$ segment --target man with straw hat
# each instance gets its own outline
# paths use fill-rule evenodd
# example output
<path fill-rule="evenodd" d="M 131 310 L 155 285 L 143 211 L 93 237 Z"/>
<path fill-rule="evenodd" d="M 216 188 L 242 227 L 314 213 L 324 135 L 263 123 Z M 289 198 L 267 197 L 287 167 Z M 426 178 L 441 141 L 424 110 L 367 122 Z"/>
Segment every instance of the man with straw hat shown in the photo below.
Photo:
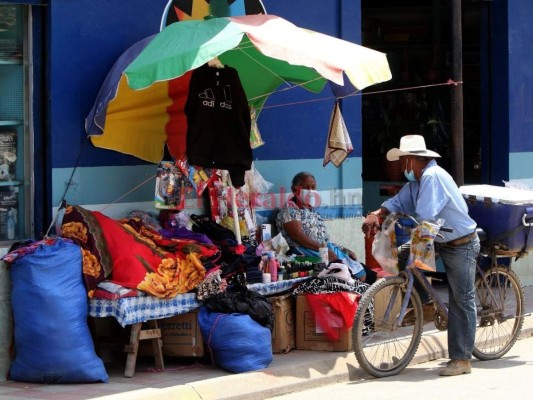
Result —
<path fill-rule="evenodd" d="M 450 360 L 440 372 L 440 376 L 453 376 L 472 372 L 470 361 L 474 344 L 476 327 L 475 281 L 476 261 L 480 248 L 479 240 L 476 233 L 476 222 L 469 217 L 467 205 L 451 175 L 438 165 L 435 159 L 440 158 L 439 154 L 426 148 L 424 137 L 420 135 L 408 135 L 401 138 L 400 147 L 389 150 L 386 157 L 390 161 L 399 160 L 404 175 L 408 181 L 397 194 L 384 202 L 378 210 L 370 214 L 382 218 L 391 212 L 403 212 L 414 216 L 420 220 L 431 220 L 444 219 L 445 226 L 452 228 L 453 232 L 439 232 L 443 236 L 435 238 L 435 246 L 443 261 L 448 281 L 449 300 L 448 347 Z"/>

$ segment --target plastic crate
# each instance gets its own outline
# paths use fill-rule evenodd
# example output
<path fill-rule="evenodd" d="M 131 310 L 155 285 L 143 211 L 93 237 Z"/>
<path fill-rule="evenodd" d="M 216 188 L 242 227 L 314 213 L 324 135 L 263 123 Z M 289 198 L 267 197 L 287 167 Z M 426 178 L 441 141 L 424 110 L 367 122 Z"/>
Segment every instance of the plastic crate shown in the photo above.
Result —
<path fill-rule="evenodd" d="M 470 215 L 487 234 L 487 241 L 497 240 L 498 247 L 502 252 L 516 253 L 533 249 L 533 237 L 531 225 L 522 229 L 507 237 L 503 237 L 506 233 L 523 226 L 523 220 L 528 224 L 533 224 L 533 191 L 490 185 L 472 185 L 459 187 L 461 192 L 466 200 Z"/>

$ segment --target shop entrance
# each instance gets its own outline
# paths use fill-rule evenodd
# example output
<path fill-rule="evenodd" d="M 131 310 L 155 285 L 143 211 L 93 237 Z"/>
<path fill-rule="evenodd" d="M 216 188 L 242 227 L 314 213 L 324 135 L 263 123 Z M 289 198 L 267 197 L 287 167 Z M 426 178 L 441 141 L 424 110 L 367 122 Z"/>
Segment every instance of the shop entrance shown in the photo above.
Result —
<path fill-rule="evenodd" d="M 423 134 L 429 147 L 443 156 L 439 164 L 450 172 L 452 160 L 450 112 L 450 86 L 445 84 L 452 76 L 452 6 L 449 0 L 407 0 L 400 2 L 393 0 L 362 0 L 362 44 L 387 54 L 393 77 L 391 81 L 366 89 L 362 102 L 363 170 L 364 212 L 375 209 L 383 200 L 396 192 L 405 181 L 399 172 L 398 165 L 385 161 L 385 154 L 391 147 L 397 147 L 401 136 L 408 134 Z M 480 53 L 482 30 L 482 2 L 462 1 L 463 82 L 463 96 L 464 176 L 465 184 L 481 183 L 481 144 L 482 118 L 481 114 Z"/>

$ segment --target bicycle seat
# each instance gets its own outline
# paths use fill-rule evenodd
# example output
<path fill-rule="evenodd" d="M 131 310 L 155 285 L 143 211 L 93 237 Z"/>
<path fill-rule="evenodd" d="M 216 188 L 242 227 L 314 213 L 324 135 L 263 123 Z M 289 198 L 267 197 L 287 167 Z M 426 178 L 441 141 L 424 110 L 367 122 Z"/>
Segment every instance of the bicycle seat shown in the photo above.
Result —
<path fill-rule="evenodd" d="M 480 242 L 484 242 L 488 238 L 487 234 L 482 228 L 478 227 L 476 228 L 476 232 L 479 238 Z"/>

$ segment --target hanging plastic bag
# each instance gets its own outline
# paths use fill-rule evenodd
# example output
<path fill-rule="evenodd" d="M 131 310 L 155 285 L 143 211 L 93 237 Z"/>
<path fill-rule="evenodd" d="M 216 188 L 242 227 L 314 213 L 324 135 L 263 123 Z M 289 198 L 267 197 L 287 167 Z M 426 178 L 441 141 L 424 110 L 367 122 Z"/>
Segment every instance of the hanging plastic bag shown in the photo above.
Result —
<path fill-rule="evenodd" d="M 396 240 L 395 225 L 396 217 L 394 214 L 390 214 L 383 222 L 381 231 L 376 234 L 372 246 L 372 254 L 373 256 L 383 269 L 392 274 L 396 275 L 399 273 L 398 260 L 398 251 L 396 245 Z"/>
<path fill-rule="evenodd" d="M 252 149 L 259 147 L 265 143 L 262 139 L 257 123 L 257 117 L 255 108 L 251 107 L 250 109 L 251 119 L 250 141 L 250 145 Z"/>
<path fill-rule="evenodd" d="M 156 209 L 177 210 L 183 209 L 185 205 L 185 198 L 187 193 L 190 189 L 190 185 L 187 178 L 173 161 L 162 161 L 158 163 L 154 200 Z"/>
<path fill-rule="evenodd" d="M 264 194 L 269 192 L 273 185 L 273 183 L 266 181 L 264 178 L 256 168 L 254 163 L 252 163 L 251 169 L 245 173 L 246 186 L 247 186 L 250 193 L 259 194 Z"/>
<path fill-rule="evenodd" d="M 411 240 L 410 253 L 408 265 L 414 263 L 417 268 L 429 271 L 436 271 L 435 255 L 434 240 L 445 220 L 440 219 L 435 222 L 424 221 L 411 230 Z"/>

